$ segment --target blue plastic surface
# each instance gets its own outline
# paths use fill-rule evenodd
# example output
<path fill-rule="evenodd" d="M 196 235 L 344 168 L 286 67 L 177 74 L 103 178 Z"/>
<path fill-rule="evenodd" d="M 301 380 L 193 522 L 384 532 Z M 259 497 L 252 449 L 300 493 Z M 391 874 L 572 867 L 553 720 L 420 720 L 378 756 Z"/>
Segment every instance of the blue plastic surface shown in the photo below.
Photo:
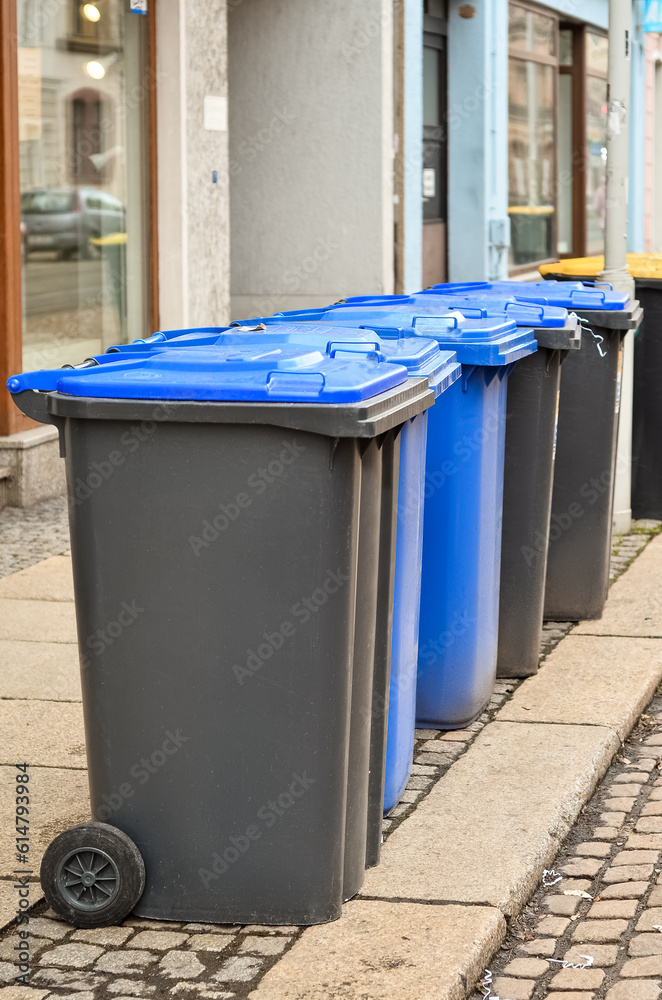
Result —
<path fill-rule="evenodd" d="M 465 318 L 477 318 L 494 317 L 514 320 L 520 326 L 543 328 L 565 327 L 569 310 L 560 306 L 518 301 L 512 294 L 488 293 L 443 292 L 433 288 L 408 296 L 369 296 L 353 297 L 347 300 L 347 307 L 380 307 L 395 310 L 421 314 L 460 311 Z"/>
<path fill-rule="evenodd" d="M 461 364 L 496 366 L 511 364 L 536 350 L 538 346 L 530 328 L 518 328 L 515 321 L 503 317 L 463 317 L 460 311 L 445 310 L 440 314 L 435 311 L 416 313 L 393 309 L 383 309 L 378 306 L 354 306 L 350 304 L 336 306 L 329 310 L 320 311 L 319 317 L 313 311 L 283 314 L 251 321 L 270 325 L 284 321 L 292 323 L 295 319 L 356 327 L 374 332 L 383 340 L 412 336 L 434 338 L 442 348 L 455 351 Z"/>
<path fill-rule="evenodd" d="M 424 547 L 419 642 L 416 719 L 419 725 L 437 728 L 461 728 L 471 723 L 485 707 L 493 690 L 497 665 L 501 540 L 507 388 L 507 369 L 496 370 L 484 367 L 466 368 L 462 380 L 441 396 L 429 413 L 425 489 Z"/>
<path fill-rule="evenodd" d="M 387 362 L 382 354 L 372 349 L 362 356 L 345 352 L 332 358 L 312 345 L 265 344 L 222 347 L 199 347 L 195 349 L 157 352 L 135 357 L 118 354 L 107 356 L 111 361 L 93 367 L 47 370 L 21 374 L 8 379 L 7 387 L 13 394 L 28 389 L 55 390 L 68 395 L 107 398 L 169 399 L 211 401 L 311 401 L 337 404 L 362 401 L 405 382 L 408 374 L 405 367 Z"/>
<path fill-rule="evenodd" d="M 430 411 L 426 411 L 406 424 L 400 437 L 395 575 L 387 740 L 384 792 L 384 810 L 387 814 L 399 801 L 409 779 L 413 757 L 416 710 L 416 693 L 423 547 L 425 464 Z M 436 406 L 447 392 L 435 401 Z"/>
<path fill-rule="evenodd" d="M 550 280 L 537 282 L 501 281 L 496 282 L 456 283 L 434 285 L 432 291 L 443 293 L 472 295 L 479 294 L 492 294 L 512 296 L 519 301 L 564 307 L 568 309 L 595 309 L 624 310 L 630 301 L 627 293 L 614 291 L 609 285 L 602 286 L 598 283 L 572 282 Z"/>
<path fill-rule="evenodd" d="M 416 718 L 420 724 L 441 728 L 462 728 L 480 714 L 492 693 L 496 673 L 507 378 L 516 361 L 536 351 L 537 343 L 529 329 L 518 329 L 514 321 L 491 317 L 459 319 L 457 314 L 415 316 L 399 311 L 346 304 L 323 312 L 323 323 L 352 323 L 377 332 L 381 339 L 433 335 L 443 347 L 455 349 L 463 367 L 463 378 L 439 397 L 428 416 Z M 387 760 L 387 775 L 393 775 L 400 762 L 397 749 Z M 278 323 L 276 316 L 263 322 Z M 295 318 L 289 313 L 281 322 Z M 398 531 L 404 530 L 399 518 Z"/>
<path fill-rule="evenodd" d="M 410 376 L 428 377 L 430 386 L 437 395 L 460 377 L 460 368 L 454 351 L 442 351 L 435 339 L 416 339 L 409 337 L 381 339 L 368 330 L 360 330 L 355 327 L 339 328 L 332 324 L 290 323 L 280 322 L 268 327 L 263 326 L 194 329 L 161 332 L 146 340 L 138 340 L 126 345 L 118 345 L 109 349 L 111 358 L 119 353 L 133 356 L 198 346 L 213 346 L 222 347 L 270 344 L 274 343 L 303 346 L 314 344 L 330 356 L 339 358 L 345 355 L 378 352 L 390 363 L 406 366 Z"/>

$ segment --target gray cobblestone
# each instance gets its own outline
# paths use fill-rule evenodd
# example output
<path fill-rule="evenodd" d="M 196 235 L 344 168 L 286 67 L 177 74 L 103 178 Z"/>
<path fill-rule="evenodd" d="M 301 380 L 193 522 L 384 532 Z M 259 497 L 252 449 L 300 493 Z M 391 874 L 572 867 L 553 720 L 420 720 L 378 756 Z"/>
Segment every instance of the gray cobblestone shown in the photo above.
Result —
<path fill-rule="evenodd" d="M 230 947 L 236 939 L 236 935 L 206 933 L 194 935 L 188 939 L 187 948 L 197 951 L 221 952 Z"/>
<path fill-rule="evenodd" d="M 122 975 L 141 972 L 149 965 L 156 961 L 157 956 L 145 950 L 126 949 L 126 950 L 106 953 L 96 964 L 96 969 L 105 972 Z"/>
<path fill-rule="evenodd" d="M 192 979 L 196 978 L 206 971 L 204 966 L 197 956 L 197 955 L 191 952 L 179 951 L 174 950 L 167 953 L 161 960 L 159 964 L 159 971 L 170 978 L 179 980 Z"/>
<path fill-rule="evenodd" d="M 104 953 L 100 946 L 80 943 L 61 944 L 50 950 L 44 951 L 39 957 L 39 963 L 43 965 L 50 965 L 74 968 L 85 968 L 89 966 Z"/>
<path fill-rule="evenodd" d="M 151 949 L 159 951 L 164 951 L 181 946 L 188 939 L 188 935 L 181 932 L 177 932 L 162 930 L 140 931 L 131 941 L 131 948 L 140 948 Z"/>
<path fill-rule="evenodd" d="M 119 978 L 112 981 L 107 988 L 109 993 L 114 994 L 122 994 L 134 997 L 151 997 L 156 991 L 156 986 L 145 983 L 140 980 L 128 979 Z"/>
<path fill-rule="evenodd" d="M 257 975 L 261 968 L 261 964 L 260 960 L 251 956 L 236 956 L 227 960 L 223 965 L 220 971 L 212 976 L 212 980 L 223 982 L 242 982 L 251 980 Z"/>

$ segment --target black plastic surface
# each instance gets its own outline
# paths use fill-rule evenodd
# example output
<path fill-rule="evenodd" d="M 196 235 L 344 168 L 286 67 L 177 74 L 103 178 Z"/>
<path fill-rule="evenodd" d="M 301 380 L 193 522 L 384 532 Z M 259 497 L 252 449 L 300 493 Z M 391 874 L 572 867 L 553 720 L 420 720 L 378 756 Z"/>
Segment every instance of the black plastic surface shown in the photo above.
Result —
<path fill-rule="evenodd" d="M 519 362 L 509 379 L 508 387 L 505 455 L 497 677 L 529 676 L 538 670 L 552 496 L 557 404 L 561 377 L 561 352 L 540 348 L 536 353 Z"/>
<path fill-rule="evenodd" d="M 562 366 L 557 444 L 544 607 L 544 618 L 554 620 L 596 619 L 601 616 L 608 591 L 614 480 L 620 401 L 620 390 L 625 329 L 609 329 L 591 323 L 594 333 L 602 339 L 601 346 L 606 355 L 601 358 L 597 341 L 586 335 L 581 352 L 569 352 Z"/>
<path fill-rule="evenodd" d="M 662 519 L 662 281 L 651 279 L 642 279 L 635 282 L 637 294 L 644 308 L 644 317 L 634 342 L 634 383 L 633 406 L 632 472 L 632 513 L 635 518 Z"/>
<path fill-rule="evenodd" d="M 384 579 L 392 579 L 397 495 L 397 427 L 433 402 L 424 378 L 356 407 L 129 402 L 85 400 L 50 393 L 41 413 L 60 422 L 66 452 L 72 549 L 92 816 L 126 832 L 145 860 L 146 888 L 136 912 L 145 917 L 230 923 L 313 924 L 337 918 L 343 900 L 359 890 L 366 862 L 381 839 L 381 804 L 368 815 L 368 798 L 383 787 L 384 712 L 374 714 L 375 687 L 388 691 L 391 609 L 384 609 Z M 299 430 L 299 423 L 321 428 L 325 417 L 328 434 Z M 30 409 L 35 396 L 16 400 Z"/>

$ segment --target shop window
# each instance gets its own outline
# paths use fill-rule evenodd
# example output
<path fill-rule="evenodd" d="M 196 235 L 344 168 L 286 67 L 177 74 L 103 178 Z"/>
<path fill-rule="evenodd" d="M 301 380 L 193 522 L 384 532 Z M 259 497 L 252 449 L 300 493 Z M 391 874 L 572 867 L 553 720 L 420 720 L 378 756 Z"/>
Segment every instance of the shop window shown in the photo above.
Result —
<path fill-rule="evenodd" d="M 105 155 L 106 146 L 112 147 L 112 139 L 109 145 L 107 140 L 108 124 L 114 121 L 113 109 L 107 101 L 104 115 L 104 103 L 101 93 L 92 89 L 83 89 L 70 96 L 71 118 L 71 180 L 73 184 L 84 183 L 100 183 L 109 182 L 112 176 L 113 158 Z"/>
<path fill-rule="evenodd" d="M 148 210 L 148 127 L 147 18 L 131 12 L 123 0 L 97 0 L 93 3 L 71 2 L 54 6 L 48 0 L 17 0 L 19 73 L 18 82 L 20 182 L 21 200 L 23 368 L 53 367 L 104 352 L 109 345 L 138 337 L 149 331 Z"/>
<path fill-rule="evenodd" d="M 558 52 L 559 48 L 558 23 L 555 17 L 524 4 L 510 3 L 509 8 L 509 122 L 508 145 L 509 189 L 509 213 L 511 224 L 510 264 L 512 268 L 530 267 L 554 256 L 556 235 L 557 99 Z"/>
<path fill-rule="evenodd" d="M 446 4 L 440 0 L 426 0 L 424 8 L 423 65 L 423 159 L 422 182 L 423 218 L 423 249 L 422 272 L 424 285 L 446 281 L 447 153 L 447 58 L 446 54 L 447 38 Z"/>
<path fill-rule="evenodd" d="M 602 253 L 604 245 L 605 196 L 606 178 L 607 86 L 608 43 L 606 36 L 575 23 L 561 26 L 560 35 L 558 150 L 558 228 L 557 251 L 560 256 L 582 256 Z"/>

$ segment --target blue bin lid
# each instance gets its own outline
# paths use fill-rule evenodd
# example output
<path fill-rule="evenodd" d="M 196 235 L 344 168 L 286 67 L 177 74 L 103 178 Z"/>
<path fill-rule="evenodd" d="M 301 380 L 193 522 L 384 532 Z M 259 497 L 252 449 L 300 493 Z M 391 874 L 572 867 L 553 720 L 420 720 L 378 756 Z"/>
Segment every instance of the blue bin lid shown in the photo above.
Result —
<path fill-rule="evenodd" d="M 565 307 L 518 301 L 513 295 L 493 293 L 477 293 L 473 294 L 440 292 L 436 287 L 408 296 L 392 296 L 354 297 L 346 301 L 348 306 L 380 306 L 393 309 L 422 313 L 461 310 L 465 318 L 505 317 L 513 320 L 520 326 L 543 328 L 562 328 L 568 323 L 568 311 Z"/>
<path fill-rule="evenodd" d="M 355 327 L 339 328 L 333 324 L 279 322 L 268 327 L 264 324 L 215 328 L 161 331 L 149 338 L 135 341 L 128 345 L 119 345 L 109 349 L 112 354 L 123 353 L 134 357 L 139 354 L 202 346 L 228 347 L 275 343 L 315 347 L 331 357 L 340 357 L 346 354 L 381 354 L 388 362 L 405 366 L 411 377 L 427 377 L 437 396 L 461 376 L 461 367 L 454 351 L 442 350 L 436 340 L 408 337 L 383 339 L 368 330 L 361 330 Z"/>
<path fill-rule="evenodd" d="M 456 283 L 435 285 L 430 291 L 455 294 L 491 294 L 512 296 L 519 301 L 548 305 L 562 306 L 568 309 L 623 310 L 627 308 L 630 301 L 629 294 L 616 291 L 608 284 L 603 287 L 590 283 L 549 280 L 538 282 L 505 281 L 477 283 Z"/>
<path fill-rule="evenodd" d="M 496 317 L 468 318 L 459 310 L 430 314 L 387 309 L 376 306 L 354 306 L 350 304 L 339 304 L 316 317 L 309 312 L 299 314 L 299 318 L 309 317 L 309 322 L 314 320 L 373 331 L 382 339 L 395 339 L 412 336 L 435 339 L 441 347 L 456 352 L 458 361 L 464 364 L 490 366 L 508 365 L 534 352 L 538 347 L 531 328 L 518 328 L 514 320 Z M 261 322 L 267 325 L 292 321 L 293 313 L 259 319 L 251 322 Z"/>
<path fill-rule="evenodd" d="M 116 354 L 104 356 L 104 362 L 87 367 L 46 370 L 17 375 L 8 380 L 7 387 L 13 394 L 27 390 L 56 391 L 67 395 L 99 398 L 218 401 L 314 402 L 341 404 L 363 401 L 404 383 L 408 376 L 406 367 L 387 362 L 382 354 L 372 351 L 361 358 L 344 352 L 333 358 L 310 345 L 243 345 L 154 352 L 135 356 Z"/>

